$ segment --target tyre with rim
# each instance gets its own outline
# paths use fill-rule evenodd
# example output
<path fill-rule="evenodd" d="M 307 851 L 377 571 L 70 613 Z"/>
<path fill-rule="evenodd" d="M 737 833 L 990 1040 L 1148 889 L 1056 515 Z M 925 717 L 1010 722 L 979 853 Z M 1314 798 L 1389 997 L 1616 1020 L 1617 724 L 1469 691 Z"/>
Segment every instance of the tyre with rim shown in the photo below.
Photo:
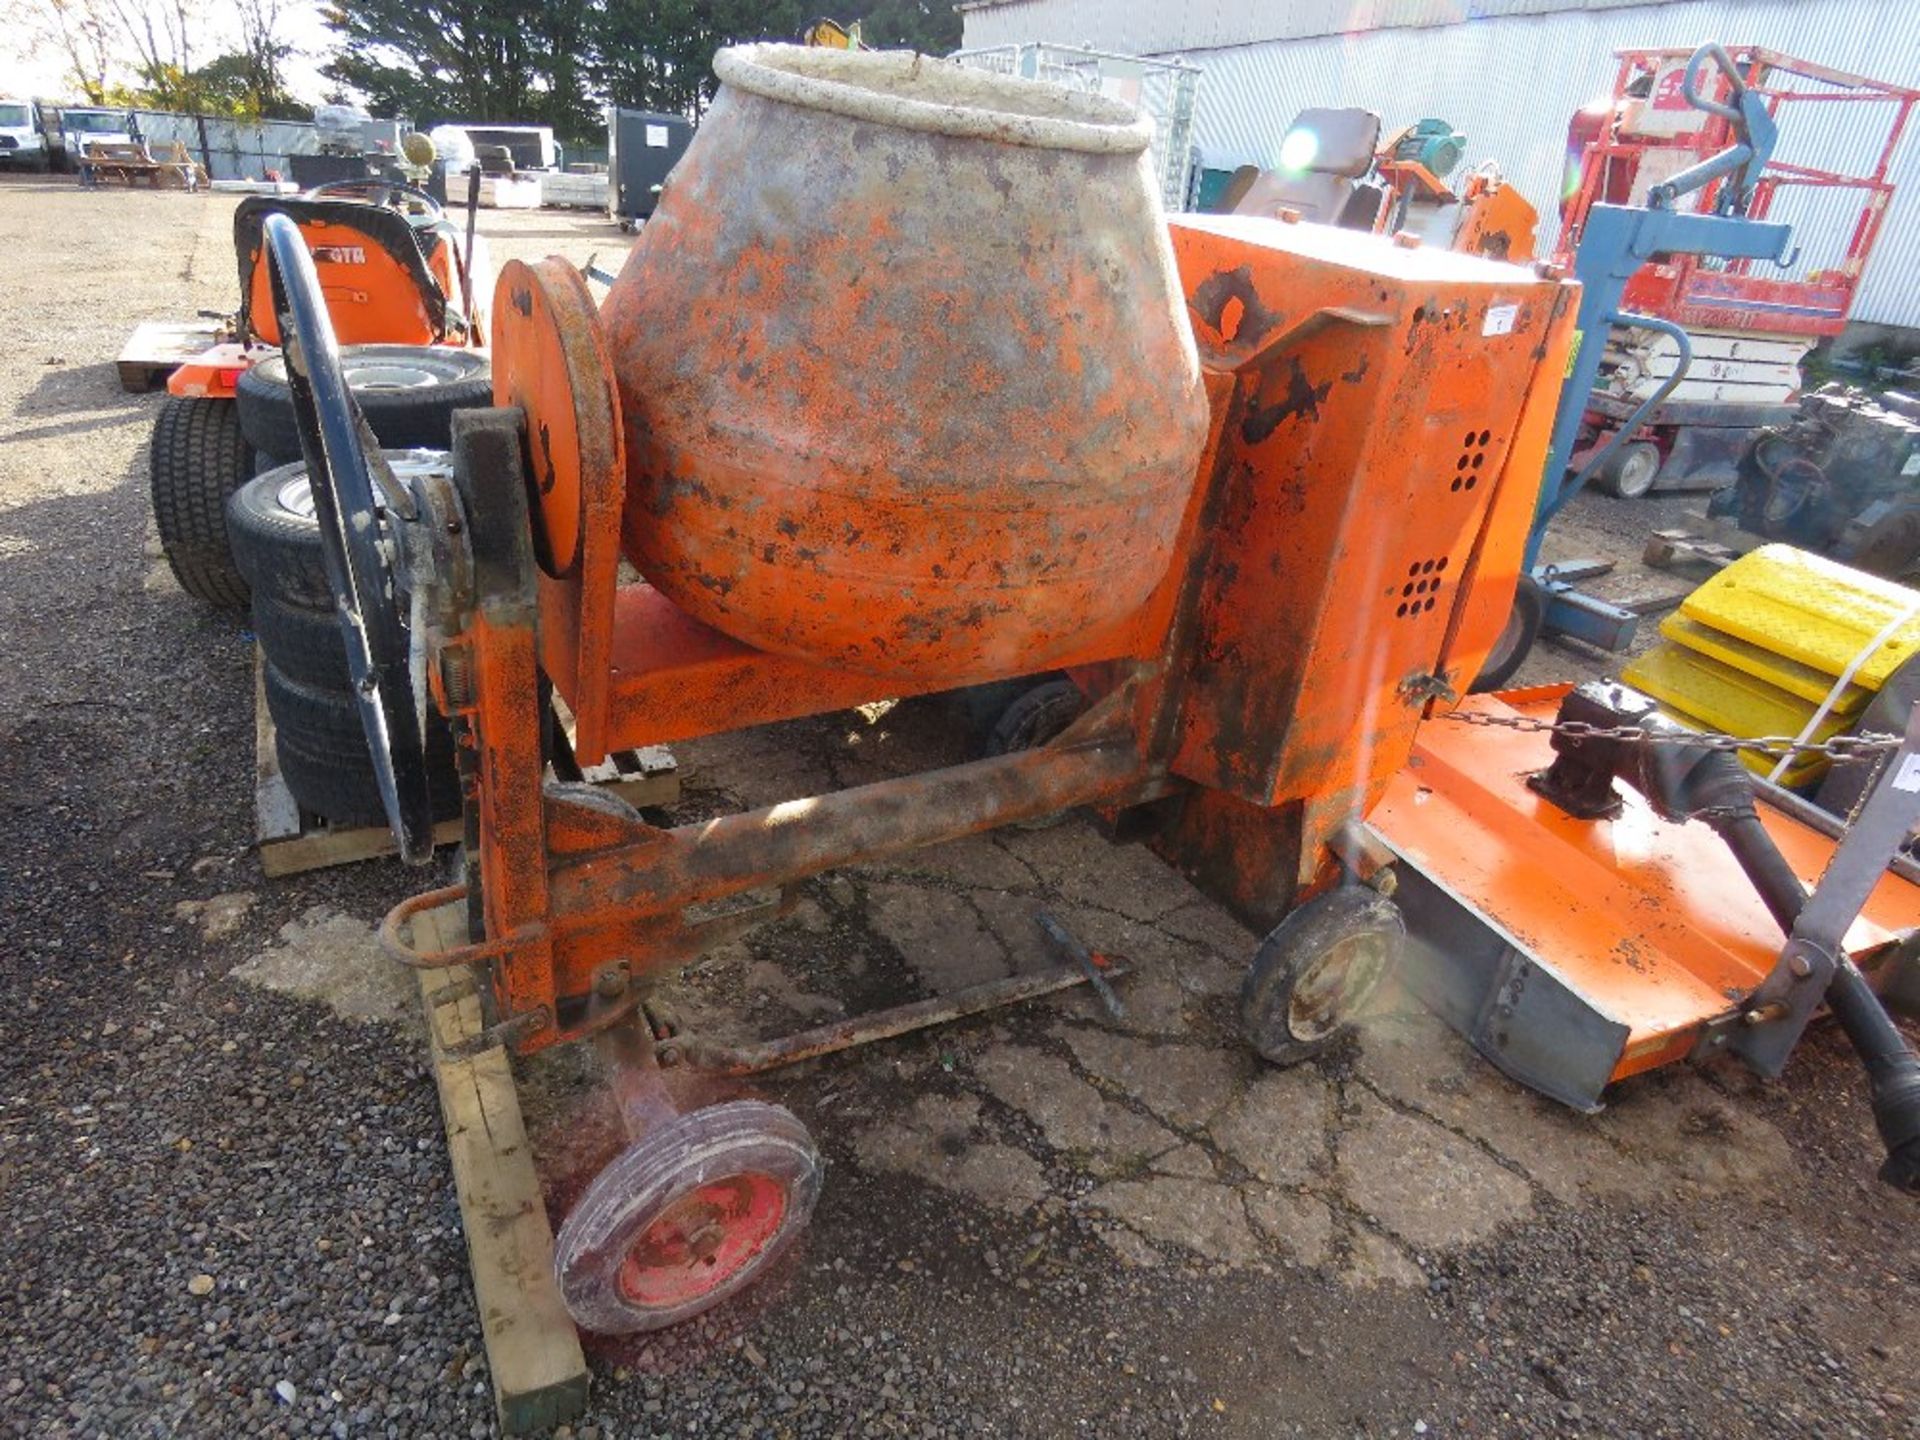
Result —
<path fill-rule="evenodd" d="M 822 1183 L 822 1161 L 803 1124 L 785 1108 L 753 1100 L 734 1100 L 688 1112 L 652 1127 L 593 1178 L 569 1211 L 556 1237 L 554 1266 L 563 1301 L 576 1323 L 591 1332 L 622 1334 L 661 1329 L 706 1311 L 759 1279 L 797 1239 L 809 1220 Z"/>
<path fill-rule="evenodd" d="M 161 406 L 150 441 L 149 458 L 151 503 L 163 552 L 178 583 L 191 596 L 216 606 L 242 608 L 249 602 L 248 584 L 234 557 L 225 513 L 229 498 L 250 479 L 256 468 L 255 452 L 240 429 L 232 403 L 193 397 L 169 397 Z"/>
<path fill-rule="evenodd" d="M 492 405 L 490 361 L 484 352 L 445 346 L 364 345 L 343 347 L 340 355 L 347 385 L 379 444 L 387 449 L 451 447 L 451 416 L 458 410 Z M 254 448 L 282 463 L 299 459 L 302 453 L 284 356 L 277 353 L 250 367 L 238 381 L 236 402 L 241 427 Z"/>
<path fill-rule="evenodd" d="M 1634 441 L 1621 446 L 1607 461 L 1596 476 L 1602 488 L 1618 498 L 1633 499 L 1643 497 L 1651 490 L 1660 472 L 1662 457 L 1657 445 L 1648 441 Z"/>
<path fill-rule="evenodd" d="M 1398 963 L 1405 941 L 1405 923 L 1398 908 L 1380 892 L 1366 886 L 1348 885 L 1313 898 L 1287 915 L 1262 943 L 1243 983 L 1240 998 L 1242 1028 L 1254 1050 L 1270 1062 L 1282 1066 L 1298 1063 L 1324 1050 L 1352 1025 L 1380 984 Z"/>
<path fill-rule="evenodd" d="M 332 612 L 335 605 L 304 462 L 297 461 L 270 469 L 239 488 L 227 504 L 227 527 L 235 563 L 253 591 L 287 606 Z M 398 477 L 436 470 L 450 472 L 451 457 L 442 450 L 389 451 L 385 459 Z"/>

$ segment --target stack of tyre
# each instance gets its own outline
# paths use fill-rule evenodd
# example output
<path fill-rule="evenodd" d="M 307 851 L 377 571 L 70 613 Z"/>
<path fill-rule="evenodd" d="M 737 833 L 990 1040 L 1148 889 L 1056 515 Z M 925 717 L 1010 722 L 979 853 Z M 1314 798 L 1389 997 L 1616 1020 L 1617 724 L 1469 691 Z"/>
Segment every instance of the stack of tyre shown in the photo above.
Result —
<path fill-rule="evenodd" d="M 239 380 L 237 401 L 170 398 L 156 423 L 151 458 L 154 511 L 168 561 L 185 591 L 216 606 L 249 606 L 264 662 L 264 684 L 281 776 L 301 809 L 337 824 L 384 824 L 384 811 L 348 671 L 345 645 L 324 560 L 283 358 L 277 355 L 252 366 Z M 445 466 L 454 411 L 491 404 L 491 379 L 485 354 L 443 347 L 374 345 L 343 348 L 343 368 L 356 401 L 396 473 Z M 451 737 L 442 718 L 429 714 L 427 748 L 437 816 L 450 817 L 461 808 Z"/>

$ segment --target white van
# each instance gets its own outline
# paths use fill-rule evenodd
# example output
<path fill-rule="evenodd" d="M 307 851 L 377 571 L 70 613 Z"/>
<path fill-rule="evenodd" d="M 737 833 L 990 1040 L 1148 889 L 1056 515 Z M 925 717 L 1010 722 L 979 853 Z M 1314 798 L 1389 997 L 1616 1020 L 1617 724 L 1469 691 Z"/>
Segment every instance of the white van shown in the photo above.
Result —
<path fill-rule="evenodd" d="M 50 157 L 42 127 L 42 117 L 39 106 L 31 100 L 0 96 L 0 169 L 46 172 L 50 167 Z"/>
<path fill-rule="evenodd" d="M 133 113 L 126 109 L 94 107 L 63 107 L 59 114 L 59 132 L 62 155 L 58 158 L 62 169 L 72 172 L 85 156 L 85 147 L 90 144 L 125 144 L 138 142 L 142 137 Z"/>

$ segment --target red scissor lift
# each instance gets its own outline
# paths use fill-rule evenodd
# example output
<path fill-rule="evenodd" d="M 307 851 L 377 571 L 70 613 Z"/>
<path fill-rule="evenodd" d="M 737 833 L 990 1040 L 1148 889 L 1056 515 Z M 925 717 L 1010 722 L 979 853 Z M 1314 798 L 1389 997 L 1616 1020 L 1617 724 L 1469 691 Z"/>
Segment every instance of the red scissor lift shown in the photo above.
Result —
<path fill-rule="evenodd" d="M 1643 441 L 1623 447 L 1602 480 L 1618 493 L 1645 493 L 1659 474 L 1677 488 L 1727 483 L 1742 439 L 1752 427 L 1789 419 L 1791 394 L 1777 384 L 1807 345 L 1843 330 L 1894 193 L 1889 169 L 1920 92 L 1756 46 L 1730 51 L 1738 73 L 1779 125 L 1784 147 L 1813 127 L 1844 130 L 1851 144 L 1869 145 L 1867 120 L 1843 126 L 1814 110 L 1885 106 L 1886 122 L 1870 164 L 1852 173 L 1768 157 L 1746 215 L 1755 221 L 1769 218 L 1782 191 L 1790 187 L 1858 195 L 1858 211 L 1842 218 L 1829 200 L 1820 219 L 1840 222 L 1848 237 L 1844 257 L 1837 260 L 1806 253 L 1785 276 L 1755 274 L 1753 261 L 1672 254 L 1645 265 L 1626 286 L 1625 307 L 1702 332 L 1735 332 L 1696 346 L 1695 374 L 1717 383 L 1688 385 L 1650 412 Z M 1564 200 L 1555 260 L 1569 267 L 1594 204 L 1643 204 L 1649 187 L 1737 142 L 1728 119 L 1691 106 L 1680 94 L 1688 49 L 1630 49 L 1616 52 L 1619 64 L 1608 104 L 1575 114 L 1569 128 L 1569 153 L 1579 157 L 1578 182 Z M 1617 385 L 1595 389 L 1586 442 L 1576 450 L 1575 465 L 1638 407 L 1639 398 Z M 1722 185 L 1715 182 L 1680 203 L 1708 213 L 1723 205 Z M 1649 381 L 1671 368 L 1656 361 Z"/>

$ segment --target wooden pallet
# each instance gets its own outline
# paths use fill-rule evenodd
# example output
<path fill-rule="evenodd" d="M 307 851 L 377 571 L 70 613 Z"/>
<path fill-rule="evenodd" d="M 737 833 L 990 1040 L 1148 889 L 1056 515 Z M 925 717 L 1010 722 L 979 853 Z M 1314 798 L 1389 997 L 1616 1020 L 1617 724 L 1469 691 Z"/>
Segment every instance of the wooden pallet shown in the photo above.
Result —
<path fill-rule="evenodd" d="M 145 393 L 163 386 L 174 369 L 220 342 L 222 331 L 220 323 L 208 319 L 187 322 L 150 321 L 138 325 L 116 361 L 118 376 L 124 390 L 133 393 Z"/>
<path fill-rule="evenodd" d="M 256 675 L 256 843 L 263 871 L 271 878 L 391 855 L 396 849 L 390 830 L 384 825 L 338 826 L 302 810 L 288 789 L 279 770 L 273 722 L 265 700 L 263 664 L 256 662 Z M 680 798 L 681 778 L 673 754 L 661 746 L 615 753 L 602 763 L 582 769 L 580 779 L 601 786 L 635 807 L 673 805 Z M 437 824 L 434 835 L 436 847 L 458 843 L 463 837 L 463 821 L 457 817 Z"/>
<path fill-rule="evenodd" d="M 1649 538 L 1641 559 L 1650 567 L 1678 573 L 1716 573 L 1759 546 L 1768 543 L 1764 537 L 1748 533 L 1720 517 L 1694 517 L 1697 528 L 1655 530 Z"/>
<path fill-rule="evenodd" d="M 479 1033 L 484 1021 L 471 971 L 461 968 L 419 971 L 419 986 L 428 1021 L 434 1067 L 500 1430 L 511 1437 L 546 1430 L 574 1419 L 586 1408 L 589 1377 L 578 1334 L 564 1307 L 553 1273 L 553 1236 L 520 1109 L 509 1056 L 497 1045 L 468 1057 L 448 1053 Z M 450 948 L 465 941 L 464 910 L 455 905 L 428 912 L 412 922 L 417 944 L 430 949 Z"/>

